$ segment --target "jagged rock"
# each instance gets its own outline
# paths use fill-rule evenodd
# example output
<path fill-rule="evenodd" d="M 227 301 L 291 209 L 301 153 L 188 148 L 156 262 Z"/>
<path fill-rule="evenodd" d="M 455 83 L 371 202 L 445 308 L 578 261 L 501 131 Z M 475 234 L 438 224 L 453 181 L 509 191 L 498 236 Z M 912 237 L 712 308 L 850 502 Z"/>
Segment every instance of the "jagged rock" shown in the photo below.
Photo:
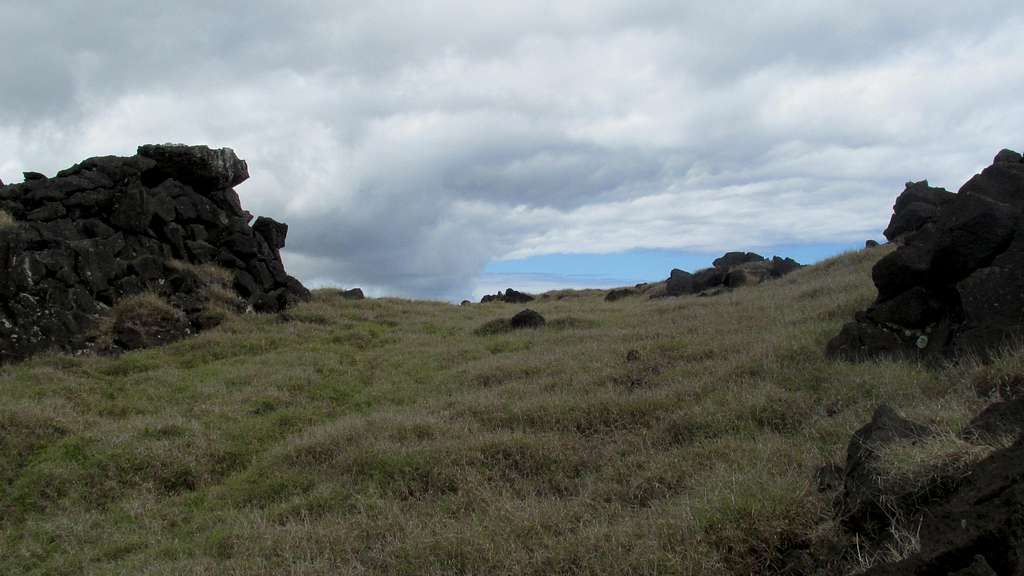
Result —
<path fill-rule="evenodd" d="M 534 300 L 533 296 L 509 288 L 503 292 L 501 290 L 494 295 L 486 295 L 481 299 L 481 303 L 496 302 L 519 303 L 526 303 Z"/>
<path fill-rule="evenodd" d="M 932 187 L 925 180 L 918 182 L 908 182 L 903 193 L 898 196 L 893 208 L 894 213 L 887 228 L 883 233 L 886 238 L 891 241 L 897 241 L 907 234 L 918 231 L 925 225 L 934 221 L 938 213 L 938 208 L 955 195 L 942 188 Z"/>
<path fill-rule="evenodd" d="M 760 262 L 765 260 L 762 256 L 755 253 L 747 252 L 729 252 L 714 260 L 712 264 L 715 268 L 729 269 L 736 266 L 750 262 Z"/>
<path fill-rule="evenodd" d="M 883 404 L 877 408 L 870 422 L 855 432 L 848 445 L 844 477 L 843 509 L 845 525 L 855 532 L 870 535 L 882 534 L 888 528 L 891 512 L 887 508 L 902 495 L 891 493 L 879 483 L 877 467 L 879 450 L 896 442 L 919 440 L 929 435 L 927 428 L 903 418 L 888 406 Z"/>
<path fill-rule="evenodd" d="M 909 184 L 896 202 L 893 219 L 885 236 L 900 239 L 900 247 L 880 260 L 871 271 L 878 295 L 874 305 L 856 318 L 859 327 L 848 326 L 826 346 L 828 355 L 849 359 L 888 355 L 945 357 L 974 353 L 984 357 L 1024 334 L 1024 219 L 1021 215 L 1024 204 L 1024 162 L 1017 162 L 1015 152 L 1003 150 L 995 163 L 966 183 L 956 195 L 927 185 L 927 181 Z M 905 216 L 906 211 L 922 203 L 935 209 L 927 218 L 916 219 Z"/>
<path fill-rule="evenodd" d="M 537 328 L 544 326 L 546 322 L 543 316 L 534 310 L 529 309 L 525 309 L 512 317 L 509 322 L 512 329 Z"/>
<path fill-rule="evenodd" d="M 874 248 L 879 246 L 879 244 L 876 240 L 870 239 L 869 239 L 865 241 L 865 248 L 868 249 Z"/>
<path fill-rule="evenodd" d="M 771 277 L 776 278 L 786 275 L 803 267 L 800 263 L 790 257 L 782 258 L 774 255 L 771 262 L 770 273 Z"/>
<path fill-rule="evenodd" d="M 28 182 L 46 180 L 47 178 L 44 174 L 37 172 L 27 171 L 23 173 L 24 182 Z"/>
<path fill-rule="evenodd" d="M 155 165 L 144 173 L 144 180 L 155 185 L 168 178 L 172 178 L 185 185 L 213 192 L 236 186 L 249 178 L 246 162 L 238 158 L 230 148 L 212 149 L 206 146 L 189 146 L 181 144 L 163 144 L 161 145 L 143 145 L 138 148 L 138 155 L 155 161 Z"/>
<path fill-rule="evenodd" d="M 666 284 L 666 293 L 671 296 L 677 296 L 692 293 L 693 289 L 694 279 L 693 274 L 679 269 L 673 269 L 671 272 Z"/>
<path fill-rule="evenodd" d="M 11 213 L 18 225 L 0 230 L 0 362 L 16 360 L 44 349 L 78 350 L 89 346 L 83 335 L 96 322 L 104 306 L 112 306 L 125 297 L 145 290 L 158 293 L 183 313 L 190 333 L 214 324 L 214 315 L 202 313 L 206 283 L 167 266 L 173 258 L 193 265 L 216 263 L 232 268 L 234 288 L 254 307 L 271 312 L 309 297 L 309 291 L 285 272 L 278 250 L 284 245 L 287 227 L 268 218 L 258 219 L 255 231 L 248 224 L 233 186 L 248 178 L 247 165 L 229 149 L 213 150 L 205 146 L 145 145 L 131 158 L 107 156 L 87 159 L 49 178 L 31 175 L 25 183 L 2 187 L 0 208 Z M 117 326 L 122 349 L 164 341 L 181 332 L 177 327 L 168 328 L 164 335 L 136 334 L 130 325 Z"/>

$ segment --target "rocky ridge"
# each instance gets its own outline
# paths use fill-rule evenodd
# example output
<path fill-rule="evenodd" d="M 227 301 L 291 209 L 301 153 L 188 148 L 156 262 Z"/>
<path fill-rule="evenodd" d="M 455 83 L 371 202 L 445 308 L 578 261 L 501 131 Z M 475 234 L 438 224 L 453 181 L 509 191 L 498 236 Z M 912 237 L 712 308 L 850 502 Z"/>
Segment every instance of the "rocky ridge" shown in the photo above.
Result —
<path fill-rule="evenodd" d="M 887 356 L 938 358 L 958 357 L 966 354 L 989 355 L 1024 335 L 1024 216 L 1024 161 L 1019 153 L 1003 149 L 989 166 L 965 183 L 956 194 L 929 186 L 927 181 L 909 183 L 896 201 L 886 237 L 898 244 L 898 248 L 878 262 L 871 273 L 879 295 L 873 305 L 856 315 L 827 346 L 829 356 L 852 359 Z"/>
<path fill-rule="evenodd" d="M 286 273 L 280 256 L 288 231 L 287 225 L 265 217 L 256 218 L 244 211 L 234 187 L 248 179 L 248 166 L 229 149 L 166 144 L 141 146 L 134 157 L 91 157 L 51 177 L 26 171 L 24 183 L 0 187 L 0 210 L 14 218 L 11 225 L 0 227 L 0 362 L 16 360 L 51 347 L 71 351 L 90 348 L 89 333 L 108 309 L 126 297 L 151 291 L 166 297 L 186 317 L 186 334 L 209 327 L 212 318 L 205 314 L 208 282 L 196 267 L 215 266 L 228 271 L 230 288 L 237 294 L 241 306 L 264 312 L 276 312 L 309 295 L 300 282 Z"/>

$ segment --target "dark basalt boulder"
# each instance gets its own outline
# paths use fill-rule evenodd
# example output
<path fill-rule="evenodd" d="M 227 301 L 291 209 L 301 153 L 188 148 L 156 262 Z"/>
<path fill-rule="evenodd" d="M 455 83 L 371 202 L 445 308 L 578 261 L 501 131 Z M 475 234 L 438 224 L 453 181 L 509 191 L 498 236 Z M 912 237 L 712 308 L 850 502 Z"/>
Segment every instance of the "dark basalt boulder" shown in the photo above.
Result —
<path fill-rule="evenodd" d="M 894 213 L 887 228 L 883 233 L 886 238 L 891 241 L 897 241 L 909 233 L 915 232 L 927 224 L 933 222 L 937 216 L 939 207 L 955 196 L 944 189 L 929 186 L 928 180 L 917 182 L 908 182 L 903 193 L 898 196 L 893 209 Z"/>
<path fill-rule="evenodd" d="M 233 187 L 248 178 L 247 165 L 229 149 L 211 149 L 205 146 L 142 145 L 136 156 L 124 158 L 109 156 L 86 159 L 51 178 L 29 172 L 24 183 L 0 187 L 0 210 L 10 214 L 17 224 L 0 230 L 0 362 L 17 360 L 44 349 L 80 350 L 89 347 L 83 335 L 93 328 L 106 309 L 128 296 L 145 292 L 157 293 L 182 313 L 190 334 L 209 326 L 216 320 L 201 311 L 207 282 L 190 279 L 181 269 L 167 266 L 174 261 L 197 267 L 213 263 L 227 269 L 228 283 L 253 308 L 272 312 L 310 297 L 307 289 L 285 273 L 279 251 L 284 244 L 288 226 L 263 217 L 252 228 Z M 129 325 L 117 327 L 123 349 L 165 341 L 182 326 L 171 326 L 165 336 L 132 335 Z"/>
<path fill-rule="evenodd" d="M 481 303 L 495 302 L 518 303 L 526 303 L 534 300 L 535 298 L 531 295 L 508 288 L 504 292 L 500 291 L 493 295 L 486 295 L 481 299 Z"/>
<path fill-rule="evenodd" d="M 525 309 L 512 317 L 509 322 L 512 329 L 537 328 L 542 327 L 547 323 L 542 315 L 535 311 L 530 309 Z"/>
<path fill-rule="evenodd" d="M 691 273 L 678 269 L 673 269 L 671 272 L 666 284 L 666 293 L 670 296 L 677 296 L 692 293 L 694 282 L 694 277 Z"/>
<path fill-rule="evenodd" d="M 728 269 L 750 262 L 760 262 L 765 260 L 762 256 L 755 253 L 747 252 L 729 252 L 714 260 L 712 264 L 714 268 Z"/>
<path fill-rule="evenodd" d="M 895 213 L 885 236 L 899 240 L 900 246 L 873 266 L 872 277 L 879 294 L 874 304 L 849 324 L 826 346 L 827 355 L 848 359 L 893 356 L 940 358 L 973 353 L 984 357 L 1024 335 L 1024 162 L 1018 162 L 1016 152 L 1003 150 L 995 163 L 966 183 L 956 195 L 927 186 L 927 182 L 909 184 L 894 206 Z M 935 209 L 927 219 L 912 220 L 903 213 L 924 202 Z"/>

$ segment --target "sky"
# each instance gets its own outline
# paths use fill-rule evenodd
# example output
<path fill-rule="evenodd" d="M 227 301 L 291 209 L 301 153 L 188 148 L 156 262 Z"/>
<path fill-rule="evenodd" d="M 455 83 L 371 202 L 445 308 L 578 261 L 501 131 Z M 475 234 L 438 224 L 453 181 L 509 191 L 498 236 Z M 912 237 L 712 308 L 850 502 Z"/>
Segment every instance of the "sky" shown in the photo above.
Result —
<path fill-rule="evenodd" d="M 0 0 L 0 54 L 0 180 L 17 183 L 23 170 L 52 174 L 89 156 L 133 154 L 139 144 L 173 142 L 232 148 L 249 163 L 251 178 L 237 188 L 246 209 L 290 224 L 284 259 L 289 272 L 312 286 L 362 287 L 369 295 L 459 300 L 509 287 L 535 291 L 566 287 L 606 287 L 663 279 L 673 267 L 695 270 L 729 249 L 784 255 L 811 262 L 879 237 L 904 182 L 924 179 L 954 191 L 1003 148 L 1024 149 L 1024 11 L 1012 2 L 894 1 L 681 2 L 677 0 L 349 1 L 177 0 L 173 2 Z"/>

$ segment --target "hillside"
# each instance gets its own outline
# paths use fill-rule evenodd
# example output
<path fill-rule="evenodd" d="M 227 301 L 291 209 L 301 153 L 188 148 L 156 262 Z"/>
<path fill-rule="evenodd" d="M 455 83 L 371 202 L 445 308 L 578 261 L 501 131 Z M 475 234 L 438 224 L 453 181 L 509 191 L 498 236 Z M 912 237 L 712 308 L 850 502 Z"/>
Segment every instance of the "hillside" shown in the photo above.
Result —
<path fill-rule="evenodd" d="M 981 457 L 986 449 L 962 445 L 954 436 L 983 405 L 974 388 L 1021 374 L 1023 356 L 1010 354 L 985 367 L 936 367 L 884 360 L 856 363 L 825 359 L 822 348 L 841 326 L 876 297 L 869 269 L 892 248 L 880 247 L 846 254 L 773 281 L 714 297 L 604 301 L 604 291 L 551 293 L 528 305 L 549 320 L 542 329 L 479 336 L 478 327 L 526 307 L 501 303 L 466 306 L 389 299 L 351 301 L 328 289 L 282 314 L 229 315 L 219 327 L 167 346 L 112 357 L 46 355 L 0 369 L 0 573 L 13 574 L 776 574 L 792 561 L 795 547 L 828 550 L 836 562 L 822 573 L 847 573 L 908 550 L 857 543 L 837 529 L 832 508 L 838 488 L 819 469 L 843 463 L 850 436 L 882 401 L 942 434 L 922 450 L 891 457 L 892 475 L 912 480 L 946 464 Z M 912 541 L 914 527 L 893 526 Z"/>

